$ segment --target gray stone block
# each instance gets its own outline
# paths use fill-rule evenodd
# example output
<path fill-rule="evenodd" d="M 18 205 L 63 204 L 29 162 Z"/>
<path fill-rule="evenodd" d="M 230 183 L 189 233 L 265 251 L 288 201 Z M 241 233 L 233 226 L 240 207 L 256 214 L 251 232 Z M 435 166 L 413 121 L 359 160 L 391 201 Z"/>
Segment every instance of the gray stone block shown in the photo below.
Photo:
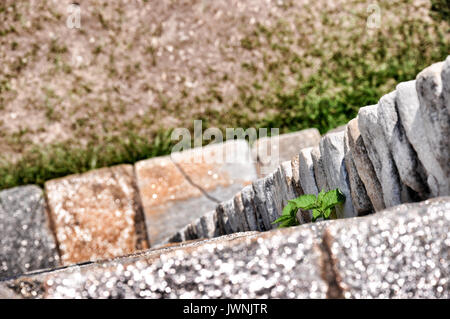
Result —
<path fill-rule="evenodd" d="M 338 188 L 346 197 L 343 207 L 337 206 L 336 211 L 337 217 L 340 218 L 354 217 L 356 214 L 352 201 L 347 171 L 345 167 L 344 156 L 344 131 L 339 131 L 341 132 L 328 134 L 321 139 L 320 146 L 320 151 L 322 155 L 323 163 L 327 180 L 327 183 L 330 189 L 334 189 Z"/>
<path fill-rule="evenodd" d="M 429 191 L 426 182 L 425 171 L 420 161 L 418 161 L 417 155 L 407 139 L 404 129 L 400 121 L 397 113 L 396 100 L 396 90 L 383 96 L 378 103 L 378 123 L 384 134 L 384 137 L 395 162 L 401 182 L 407 186 L 417 194 L 418 199 L 424 199 L 429 197 Z"/>
<path fill-rule="evenodd" d="M 400 181 L 397 169 L 384 137 L 384 135 L 378 123 L 378 105 L 372 105 L 360 108 L 358 115 L 358 126 L 366 148 L 369 157 L 371 161 L 378 180 L 381 185 L 384 203 L 386 207 L 389 207 L 401 204 L 405 196 L 402 196 L 403 190 Z"/>
<path fill-rule="evenodd" d="M 17 187 L 0 192 L 0 280 L 18 275 L 35 270 L 49 268 L 53 268 L 59 265 L 59 257 L 54 237 L 50 228 L 48 216 L 46 212 L 44 199 L 42 190 L 36 186 L 31 185 L 29 186 Z"/>
<path fill-rule="evenodd" d="M 418 204 L 406 204 L 391 208 L 379 213 L 365 217 L 348 220 L 342 220 L 329 223 L 325 233 L 325 244 L 329 246 L 338 284 L 341 288 L 344 298 L 449 298 L 450 256 L 449 232 L 450 222 L 450 197 L 445 197 L 422 202 Z"/>
<path fill-rule="evenodd" d="M 307 147 L 317 146 L 320 139 L 320 134 L 318 130 L 313 128 L 291 133 L 268 137 L 264 137 L 257 140 L 252 147 L 252 154 L 257 163 L 258 176 L 263 177 L 275 171 L 282 162 L 289 161 L 292 157 L 296 156 L 301 149 Z"/>
<path fill-rule="evenodd" d="M 418 74 L 416 78 L 416 88 L 418 95 L 421 115 L 426 135 L 435 158 L 442 170 L 443 174 L 438 179 L 428 181 L 432 184 L 431 188 L 435 190 L 434 192 L 441 196 L 450 194 L 450 133 L 450 105 L 446 104 L 445 93 L 449 85 L 447 75 L 449 71 L 446 71 L 442 74 L 444 62 L 439 62 L 428 67 Z M 447 70 L 449 61 L 445 65 Z"/>
<path fill-rule="evenodd" d="M 400 83 L 396 88 L 396 104 L 399 117 L 408 139 L 415 151 L 420 162 L 424 168 L 426 177 L 425 181 L 428 186 L 432 196 L 438 196 L 439 192 L 439 185 L 445 185 L 447 180 L 443 171 L 435 156 L 435 154 L 428 140 L 428 135 L 426 127 L 424 125 L 418 97 L 416 89 L 416 80 Z"/>
<path fill-rule="evenodd" d="M 314 147 L 311 151 L 311 157 L 313 161 L 314 172 L 316 184 L 319 192 L 323 190 L 326 191 L 330 190 L 329 186 L 328 186 L 324 168 L 323 163 L 323 161 L 319 147 Z"/>
<path fill-rule="evenodd" d="M 370 200 L 367 194 L 364 184 L 360 178 L 355 164 L 353 158 L 353 154 L 350 148 L 348 138 L 347 131 L 346 129 L 344 137 L 344 151 L 345 155 L 344 157 L 345 165 L 348 175 L 349 182 L 351 195 L 351 199 L 356 212 L 358 216 L 366 215 L 372 212 L 373 208 Z"/>
<path fill-rule="evenodd" d="M 299 174 L 299 178 L 301 186 L 305 194 L 312 194 L 317 195 L 319 191 L 316 184 L 314 173 L 314 168 L 313 161 L 311 153 L 314 148 L 305 148 L 300 151 L 298 159 Z"/>
<path fill-rule="evenodd" d="M 358 119 L 356 118 L 350 121 L 347 126 L 346 135 L 348 139 L 349 146 L 353 160 L 359 176 L 364 185 L 365 189 L 376 212 L 385 208 L 383 197 L 382 188 L 374 169 L 358 127 Z"/>

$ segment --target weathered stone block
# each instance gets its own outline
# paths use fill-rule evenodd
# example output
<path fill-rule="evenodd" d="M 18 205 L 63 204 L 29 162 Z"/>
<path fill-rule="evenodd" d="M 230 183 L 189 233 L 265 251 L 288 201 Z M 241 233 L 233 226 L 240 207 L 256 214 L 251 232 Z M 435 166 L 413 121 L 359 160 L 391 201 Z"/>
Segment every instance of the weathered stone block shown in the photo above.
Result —
<path fill-rule="evenodd" d="M 439 185 L 445 185 L 446 181 L 445 175 L 440 165 L 435 157 L 435 154 L 428 140 L 428 135 L 427 130 L 423 123 L 422 114 L 420 110 L 420 106 L 416 88 L 416 80 L 400 83 L 396 88 L 396 104 L 399 117 L 408 139 L 415 151 L 420 161 L 424 168 L 426 177 L 425 181 L 428 186 L 432 196 L 438 196 L 439 192 Z"/>
<path fill-rule="evenodd" d="M 45 208 L 45 203 L 42 190 L 39 187 L 30 185 L 6 190 L 0 192 L 0 280 L 18 275 L 35 270 L 56 267 L 59 263 L 59 257 L 54 237 L 50 228 L 50 223 Z"/>
<path fill-rule="evenodd" d="M 264 179 L 259 179 L 254 181 L 252 185 L 253 190 L 255 195 L 254 198 L 255 207 L 257 212 L 257 216 L 261 216 L 265 231 L 272 229 L 271 220 L 272 217 L 269 215 L 269 211 L 268 206 L 269 204 L 266 198 L 265 191 L 265 184 Z"/>
<path fill-rule="evenodd" d="M 237 192 L 256 178 L 256 171 L 251 159 L 249 147 L 246 141 L 238 140 L 220 144 L 216 144 L 172 154 L 171 156 L 154 158 L 138 162 L 135 166 L 137 179 L 146 217 L 148 231 L 151 243 L 156 245 L 186 225 L 194 221 L 207 212 L 214 210 L 218 203 L 232 198 Z"/>
<path fill-rule="evenodd" d="M 270 137 L 264 137 L 257 140 L 252 147 L 252 154 L 257 163 L 258 176 L 263 177 L 275 171 L 282 162 L 291 160 L 291 158 L 297 155 L 301 148 L 317 146 L 320 140 L 320 134 L 318 130 L 314 128 L 310 129 L 306 129 L 301 131 Z"/>
<path fill-rule="evenodd" d="M 317 145 L 317 147 L 313 147 L 311 151 L 311 157 L 313 161 L 314 173 L 317 188 L 319 192 L 323 190 L 326 191 L 330 190 L 329 186 L 328 186 L 324 168 L 323 163 L 322 155 L 321 154 L 320 149 Z"/>
<path fill-rule="evenodd" d="M 344 131 L 339 131 L 341 132 L 327 134 L 321 139 L 320 146 L 320 152 L 321 152 L 328 186 L 330 189 L 334 189 L 338 188 L 346 197 L 343 207 L 337 206 L 336 209 L 337 217 L 340 218 L 355 217 L 356 213 L 352 202 L 347 171 L 345 167 L 344 156 Z"/>
<path fill-rule="evenodd" d="M 367 194 L 365 187 L 358 174 L 358 172 L 353 159 L 353 154 L 350 148 L 346 129 L 344 137 L 344 151 L 345 155 L 344 157 L 345 165 L 348 175 L 349 182 L 351 195 L 351 199 L 356 212 L 358 216 L 366 215 L 372 212 L 373 208 L 370 200 Z"/>
<path fill-rule="evenodd" d="M 368 154 L 373 166 L 375 172 L 382 188 L 383 200 L 386 207 L 394 206 L 402 203 L 402 199 L 406 199 L 402 194 L 403 190 L 400 182 L 399 175 L 388 146 L 384 138 L 384 135 L 381 128 L 378 123 L 378 105 L 372 105 L 360 108 L 358 115 L 358 126 Z"/>
<path fill-rule="evenodd" d="M 348 123 L 346 132 L 351 153 L 357 172 L 363 183 L 369 198 L 375 210 L 378 211 L 385 208 L 383 197 L 382 188 L 368 154 L 362 137 L 358 127 L 358 119 L 354 118 Z"/>
<path fill-rule="evenodd" d="M 428 187 L 425 181 L 425 173 L 422 164 L 418 161 L 417 154 L 411 146 L 407 138 L 403 127 L 399 119 L 396 108 L 396 90 L 383 96 L 378 103 L 378 123 L 384 134 L 384 137 L 395 162 L 401 182 L 407 186 L 417 194 L 418 199 L 424 199 L 428 197 Z"/>
<path fill-rule="evenodd" d="M 448 299 L 450 295 L 449 278 L 450 260 L 449 255 L 450 197 L 434 199 L 417 204 L 411 204 L 401 205 L 370 216 L 349 220 L 342 220 L 329 223 L 324 236 L 326 245 L 330 247 L 332 265 L 336 272 L 337 281 L 345 298 L 443 298 Z"/>
<path fill-rule="evenodd" d="M 39 278 L 44 291 L 40 294 L 46 298 L 195 298 L 322 298 L 327 296 L 327 284 L 322 278 L 320 240 L 311 229 L 281 229 L 262 234 L 246 233 L 157 250 L 137 257 L 119 259 L 108 263 L 88 265 L 84 268 L 75 268 L 58 273 L 51 273 Z"/>
<path fill-rule="evenodd" d="M 314 173 L 314 168 L 313 161 L 311 153 L 314 148 L 305 148 L 301 150 L 298 156 L 298 162 L 299 178 L 302 190 L 306 194 L 312 194 L 317 195 L 319 192 L 317 187 L 315 178 Z"/>
<path fill-rule="evenodd" d="M 45 188 L 48 200 L 50 215 L 54 224 L 56 236 L 61 254 L 61 258 L 64 265 L 80 262 L 108 258 L 128 254 L 140 249 L 148 249 L 148 243 L 143 213 L 140 205 L 140 201 L 134 178 L 133 167 L 129 165 L 121 165 L 92 171 L 79 175 L 73 175 L 49 181 L 45 184 Z"/>
<path fill-rule="evenodd" d="M 444 79 L 446 89 L 449 85 L 445 72 L 441 74 L 444 66 L 444 62 L 439 62 L 428 67 L 418 74 L 416 78 L 416 89 L 418 93 L 419 102 L 421 115 L 427 138 L 435 158 L 442 170 L 443 174 L 438 179 L 428 181 L 434 186 L 429 186 L 439 195 L 449 195 L 450 193 L 450 133 L 450 105 L 446 105 L 444 84 L 442 79 Z M 446 66 L 448 69 L 448 61 Z"/>

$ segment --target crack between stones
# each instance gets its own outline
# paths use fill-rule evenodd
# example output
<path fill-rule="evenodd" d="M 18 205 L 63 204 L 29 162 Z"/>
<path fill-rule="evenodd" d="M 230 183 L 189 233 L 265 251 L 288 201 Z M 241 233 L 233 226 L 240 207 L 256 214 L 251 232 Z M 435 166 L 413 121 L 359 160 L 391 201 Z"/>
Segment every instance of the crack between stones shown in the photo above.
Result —
<path fill-rule="evenodd" d="M 182 168 L 180 165 L 171 159 L 171 160 L 180 172 L 188 182 L 189 183 L 194 187 L 198 189 L 205 197 L 214 202 L 218 204 L 222 202 L 216 198 L 212 196 L 205 190 L 199 185 L 194 182 L 190 177 Z"/>
<path fill-rule="evenodd" d="M 322 236 L 322 241 L 319 247 L 321 251 L 321 274 L 322 278 L 328 285 L 326 296 L 329 299 L 344 299 L 344 291 L 340 284 L 340 277 L 336 268 L 336 262 L 332 256 L 331 247 L 331 243 L 332 239 L 331 235 L 326 228 Z"/>

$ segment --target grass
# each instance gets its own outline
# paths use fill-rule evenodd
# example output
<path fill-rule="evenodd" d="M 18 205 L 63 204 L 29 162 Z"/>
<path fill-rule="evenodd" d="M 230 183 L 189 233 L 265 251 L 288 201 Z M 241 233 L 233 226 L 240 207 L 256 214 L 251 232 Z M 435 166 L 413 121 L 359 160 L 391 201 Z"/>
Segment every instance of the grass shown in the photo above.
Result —
<path fill-rule="evenodd" d="M 314 31 L 313 40 L 309 36 L 317 17 L 298 20 L 295 32 L 283 21 L 270 28 L 257 24 L 240 42 L 242 49 L 251 52 L 256 49 L 263 54 L 260 66 L 253 60 L 243 58 L 237 62 L 252 80 L 238 83 L 238 93 L 233 101 L 225 100 L 218 89 L 219 82 L 212 82 L 204 95 L 191 97 L 189 91 L 181 92 L 182 100 L 175 100 L 161 96 L 161 110 L 169 110 L 174 116 L 185 119 L 183 124 L 192 129 L 193 119 L 203 119 L 205 128 L 215 126 L 225 131 L 225 127 L 262 128 L 278 127 L 282 133 L 314 127 L 323 133 L 334 127 L 344 124 L 357 115 L 359 107 L 377 103 L 381 96 L 393 90 L 398 82 L 414 79 L 419 72 L 432 63 L 444 60 L 450 51 L 448 1 L 432 1 L 431 16 L 436 20 L 427 22 L 409 16 L 403 9 L 411 3 L 406 1 L 383 2 L 382 12 L 395 12 L 402 6 L 397 23 L 388 23 L 381 28 L 368 31 L 364 26 L 366 16 L 351 15 L 353 23 L 345 27 L 340 17 L 331 12 L 320 15 L 322 29 Z M 92 136 L 85 146 L 73 141 L 32 148 L 15 161 L 0 157 L 0 189 L 29 184 L 41 185 L 47 180 L 102 167 L 125 163 L 134 163 L 139 160 L 169 154 L 174 143 L 170 139 L 170 127 L 150 133 L 145 128 L 158 121 L 158 116 L 166 116 L 159 109 L 150 120 L 135 118 L 126 123 L 104 122 L 104 130 L 121 133 L 102 138 Z M 74 120 L 74 125 L 85 135 L 89 135 L 88 127 L 95 126 L 94 113 Z M 109 100 L 103 105 L 104 113 L 124 113 L 125 105 L 117 98 L 111 106 Z M 55 97 L 49 94 L 48 105 L 45 105 L 48 118 L 55 119 L 61 115 L 52 108 Z M 56 57 L 66 52 L 67 48 L 55 41 L 50 46 L 50 54 Z M 1 79 L 0 87 L 0 110 L 3 104 L 3 95 L 9 92 L 9 81 Z M 130 78 L 141 66 L 134 61 L 123 70 Z M 149 47 L 149 59 L 155 64 L 156 58 L 154 49 Z M 115 56 L 111 54 L 111 76 L 118 72 L 114 67 Z M 10 144 L 19 146 L 24 143 L 19 135 Z M 99 54 L 106 49 L 94 46 L 94 53 Z M 16 65 L 18 72 L 24 67 L 19 60 Z M 214 103 L 224 105 L 222 109 L 213 108 Z M 87 85 L 80 94 L 91 89 Z M 218 81 L 228 81 L 227 75 Z M 305 48 L 304 52 L 299 52 L 298 47 Z"/>
<path fill-rule="evenodd" d="M 42 186 L 48 180 L 76 173 L 82 173 L 92 169 L 121 164 L 131 164 L 143 159 L 170 154 L 173 144 L 170 138 L 170 131 L 164 132 L 160 131 L 157 135 L 150 139 L 141 137 L 131 134 L 125 138 L 115 138 L 105 142 L 100 145 L 89 145 L 85 147 L 70 147 L 67 143 L 50 145 L 44 148 L 34 148 L 18 161 L 13 164 L 7 161 L 0 161 L 0 182 L 1 188 L 7 188 L 29 184 L 36 184 Z"/>

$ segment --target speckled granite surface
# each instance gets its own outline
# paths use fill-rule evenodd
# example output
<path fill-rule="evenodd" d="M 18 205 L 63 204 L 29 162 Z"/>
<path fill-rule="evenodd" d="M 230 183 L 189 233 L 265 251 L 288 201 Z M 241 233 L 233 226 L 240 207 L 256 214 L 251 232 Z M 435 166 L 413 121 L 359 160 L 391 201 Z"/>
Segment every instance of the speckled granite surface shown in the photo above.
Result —
<path fill-rule="evenodd" d="M 36 186 L 31 185 L 27 186 L 14 188 L 0 192 L 0 280 L 34 270 L 48 268 L 53 268 L 58 265 L 59 259 L 54 237 L 50 229 L 47 215 L 45 210 L 43 194 L 42 190 Z"/>
<path fill-rule="evenodd" d="M 401 205 L 373 215 L 343 220 L 322 222 L 260 233 L 242 233 L 201 241 L 175 245 L 138 254 L 133 256 L 22 277 L 5 283 L 17 296 L 53 298 L 199 298 L 348 298 L 361 297 L 384 298 L 449 298 L 449 261 L 448 254 L 450 246 L 448 231 L 450 224 L 450 196 L 413 204 Z"/>

